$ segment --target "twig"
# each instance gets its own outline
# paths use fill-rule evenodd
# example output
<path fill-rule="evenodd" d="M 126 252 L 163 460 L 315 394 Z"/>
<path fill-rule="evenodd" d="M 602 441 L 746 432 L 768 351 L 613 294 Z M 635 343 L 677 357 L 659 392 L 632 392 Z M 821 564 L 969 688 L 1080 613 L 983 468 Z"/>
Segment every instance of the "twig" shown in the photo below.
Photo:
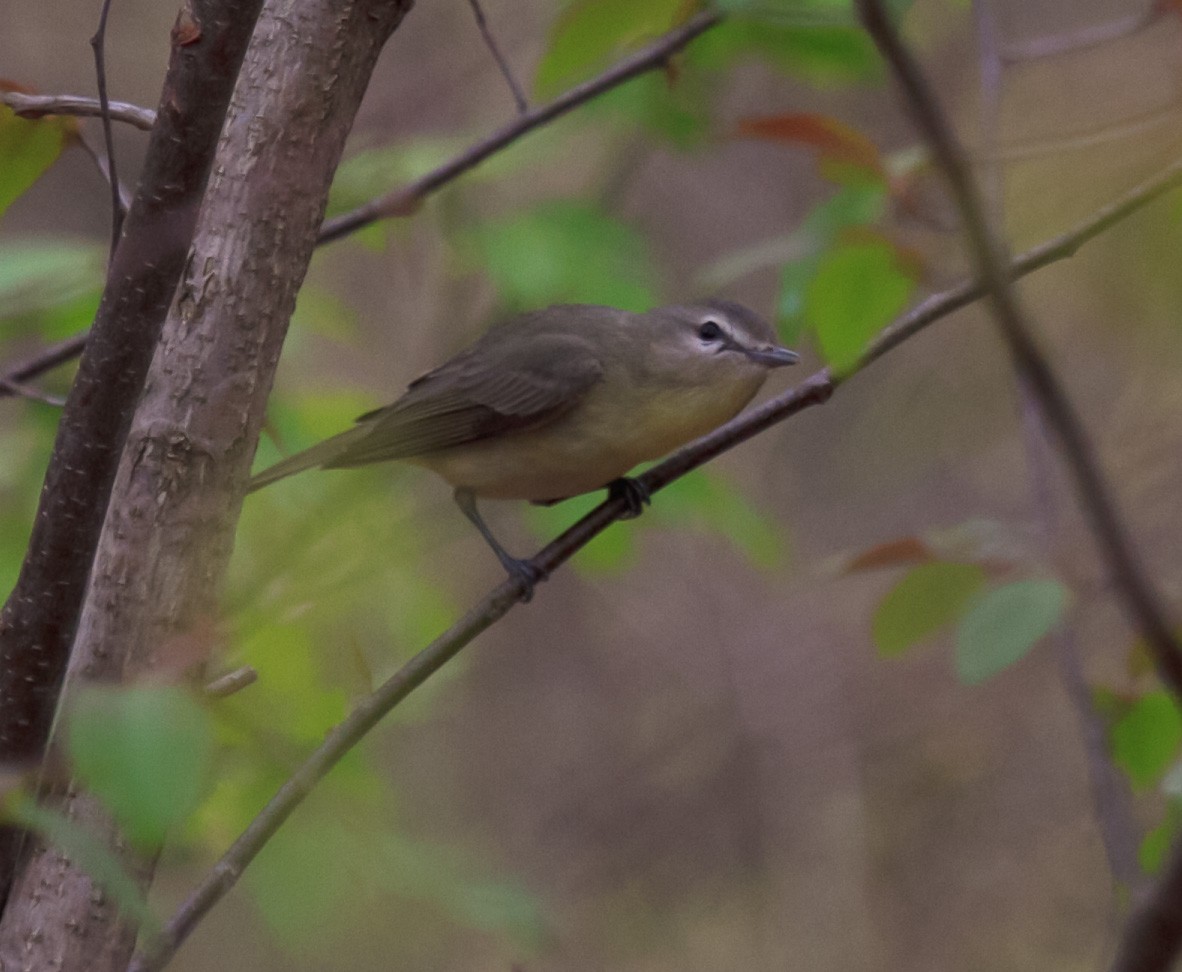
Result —
<path fill-rule="evenodd" d="M 1126 926 L 1110 972 L 1171 972 L 1182 938 L 1182 842 L 1177 842 L 1168 858 L 1161 878 L 1150 896 L 1133 914 Z"/>
<path fill-rule="evenodd" d="M 237 668 L 218 677 L 206 684 L 203 691 L 208 698 L 226 698 L 246 688 L 258 680 L 258 671 L 249 665 Z"/>
<path fill-rule="evenodd" d="M 1064 618 L 1050 633 L 1061 682 L 1079 728 L 1088 774 L 1093 813 L 1112 877 L 1119 887 L 1136 892 L 1145 882 L 1137 859 L 1138 833 L 1129 789 L 1109 755 L 1106 728 L 1093 703 L 1093 699 L 1082 670 L 1074 620 Z M 984 162 L 980 172 L 985 195 L 994 226 L 1004 226 L 1004 177 L 997 148 L 1001 141 L 1000 123 L 1004 81 L 994 0 L 976 0 L 973 6 L 977 28 L 981 83 L 980 123 Z M 1020 415 L 1036 530 L 1048 551 L 1059 547 L 1059 518 L 1052 487 L 1053 469 L 1050 440 L 1034 394 L 1020 373 L 1017 377 Z"/>
<path fill-rule="evenodd" d="M 999 240 L 989 224 L 963 152 L 928 83 L 908 49 L 903 44 L 880 0 L 857 0 L 863 20 L 906 95 L 906 102 L 948 181 L 964 222 L 977 275 L 987 290 L 996 321 L 1020 373 L 1029 384 L 1062 448 L 1084 511 L 1127 610 L 1149 646 L 1161 678 L 1176 697 L 1182 699 L 1182 650 L 1127 534 L 1075 411 L 1049 364 L 1035 344 L 1024 313 L 1009 283 L 1010 265 Z"/>
<path fill-rule="evenodd" d="M 77 135 L 76 142 L 93 162 L 105 181 L 110 185 L 112 182 L 113 176 L 107 155 L 100 149 L 93 145 L 85 132 L 80 129 Z M 132 197 L 129 188 L 121 182 L 117 183 L 120 200 L 124 210 L 130 208 Z"/>
<path fill-rule="evenodd" d="M 106 80 L 105 59 L 105 36 L 111 0 L 103 0 L 98 27 L 90 42 L 94 56 L 101 117 L 108 165 L 112 208 L 112 228 L 110 252 L 112 259 L 120 238 L 125 211 L 120 193 Z"/>
<path fill-rule="evenodd" d="M 284 821 L 335 763 L 394 707 L 464 647 L 511 609 L 524 593 L 514 581 L 506 580 L 357 706 L 309 756 L 203 879 L 164 927 L 162 934 L 135 957 L 128 972 L 150 972 L 161 968 L 178 949 L 206 913 L 231 889 L 247 866 Z M 653 493 L 682 475 L 793 414 L 828 400 L 841 380 L 823 369 L 792 389 L 747 412 L 663 461 L 639 477 Z M 1012 275 L 1018 278 L 1075 253 L 1083 243 L 1182 182 L 1181 161 L 1155 179 L 1144 184 L 1068 232 L 1025 253 L 1012 264 Z M 982 297 L 987 289 L 980 283 L 970 282 L 929 297 L 882 332 L 845 377 L 862 370 L 929 325 Z M 625 511 L 623 500 L 609 500 L 594 509 L 536 555 L 530 562 L 547 576 Z"/>
<path fill-rule="evenodd" d="M 428 195 L 534 129 L 591 100 L 632 78 L 661 66 L 694 39 L 720 22 L 722 15 L 712 12 L 703 12 L 631 56 L 622 60 L 597 77 L 572 88 L 548 104 L 528 111 L 431 172 L 401 188 L 371 201 L 350 212 L 328 220 L 323 225 L 318 242 L 322 244 L 335 240 L 383 218 L 409 214 Z"/>
<path fill-rule="evenodd" d="M 17 115 L 24 118 L 35 119 L 45 115 L 62 115 L 82 117 L 102 117 L 103 109 L 100 100 L 83 96 L 71 95 L 38 95 L 19 92 L 5 92 L 0 98 Z M 154 110 L 119 101 L 109 101 L 107 106 L 109 119 L 129 124 L 140 130 L 149 131 L 155 123 L 157 114 Z"/>
<path fill-rule="evenodd" d="M 64 398 L 47 393 L 12 380 L 6 377 L 0 377 L 0 396 L 8 396 L 19 397 L 57 407 L 62 407 L 66 403 Z"/>
<path fill-rule="evenodd" d="M 65 340 L 46 349 L 29 359 L 12 367 L 10 371 L 0 379 L 0 398 L 19 393 L 6 386 L 21 386 L 24 382 L 71 360 L 80 354 L 85 345 L 87 335 L 83 334 Z"/>
<path fill-rule="evenodd" d="M 1165 3 L 1149 3 L 1144 11 L 1086 27 L 1071 33 L 1049 35 L 1025 41 L 1011 41 L 1000 47 L 999 57 L 1003 62 L 1014 63 L 1048 58 L 1075 52 L 1108 43 L 1141 31 L 1161 17 L 1165 9 Z"/>
<path fill-rule="evenodd" d="M 479 29 L 485 42 L 510 89 L 519 112 L 524 115 L 528 112 L 528 102 L 522 89 L 514 76 L 510 67 L 495 41 L 489 28 L 482 8 L 478 0 L 468 0 L 472 9 Z"/>

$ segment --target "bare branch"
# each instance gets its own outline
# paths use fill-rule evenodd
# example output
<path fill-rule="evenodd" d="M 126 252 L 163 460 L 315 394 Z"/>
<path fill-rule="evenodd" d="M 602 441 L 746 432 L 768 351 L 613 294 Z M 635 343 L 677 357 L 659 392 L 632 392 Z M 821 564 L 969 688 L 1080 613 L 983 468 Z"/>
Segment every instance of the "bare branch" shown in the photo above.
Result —
<path fill-rule="evenodd" d="M 153 941 L 133 960 L 128 972 L 152 972 L 164 967 L 202 919 L 233 886 L 256 855 L 329 770 L 391 710 L 475 638 L 506 614 L 525 593 L 516 580 L 506 580 L 359 704 L 310 755 L 201 881 Z M 653 493 L 681 476 L 792 415 L 828 400 L 841 381 L 848 379 L 936 321 L 986 295 L 982 283 L 970 282 L 931 296 L 882 332 L 842 380 L 823 368 L 796 387 L 747 412 L 674 454 L 638 478 Z M 1064 234 L 1020 255 L 1010 270 L 1016 278 L 1074 254 L 1082 244 L 1182 182 L 1182 161 Z M 627 511 L 625 501 L 608 499 L 549 544 L 529 561 L 545 578 Z"/>
<path fill-rule="evenodd" d="M 1168 972 L 1175 968 L 1174 960 L 1179 951 L 1179 944 L 1182 940 L 1182 842 L 1176 841 L 1157 884 L 1149 898 L 1133 913 L 1126 926 L 1110 972 Z"/>
<path fill-rule="evenodd" d="M 1140 32 L 1162 17 L 1166 9 L 1165 3 L 1149 3 L 1144 10 L 1068 33 L 1049 35 L 1024 41 L 1011 41 L 1000 47 L 999 58 L 1008 64 L 1049 58 L 1079 51 L 1111 42 Z"/>
<path fill-rule="evenodd" d="M 497 45 L 489 27 L 479 0 L 469 0 L 469 4 L 473 11 L 479 30 L 497 65 L 510 89 L 520 114 L 525 114 L 528 110 L 528 102 L 523 90 L 517 81 L 508 63 Z"/>
<path fill-rule="evenodd" d="M 125 211 L 130 207 L 132 197 L 129 189 L 121 182 L 117 182 L 117 174 L 112 171 L 109 159 L 105 152 L 93 145 L 85 132 L 80 130 L 77 137 L 76 142 L 93 162 L 105 181 L 111 186 L 116 186 L 121 204 Z"/>
<path fill-rule="evenodd" d="M 624 59 L 597 77 L 572 88 L 548 104 L 531 110 L 426 175 L 401 188 L 369 202 L 350 212 L 326 221 L 321 231 L 319 243 L 327 243 L 360 229 L 380 219 L 409 214 L 429 195 L 529 132 L 639 75 L 662 66 L 675 54 L 697 37 L 720 22 L 721 15 L 711 12 L 703 12 L 630 57 Z"/>
<path fill-rule="evenodd" d="M 259 672 L 251 666 L 243 666 L 226 673 L 214 679 L 205 685 L 204 694 L 211 698 L 224 698 L 237 693 L 257 681 Z"/>
<path fill-rule="evenodd" d="M 4 92 L 0 99 L 20 117 L 34 119 L 47 115 L 62 115 L 84 117 L 101 117 L 103 109 L 99 100 L 84 96 L 68 95 L 39 95 L 16 92 Z M 156 120 L 156 111 L 120 101 L 112 101 L 107 104 L 110 120 L 126 123 L 144 131 L 150 131 Z"/>
<path fill-rule="evenodd" d="M 1133 892 L 1146 883 L 1137 858 L 1139 838 L 1129 787 L 1109 756 L 1106 727 L 1097 711 L 1081 665 L 1074 618 L 1065 618 L 1051 631 L 1051 639 L 1061 682 L 1079 728 L 1086 763 L 1094 817 L 1113 879 L 1122 887 Z M 1004 81 L 994 0 L 977 0 L 972 7 L 976 18 L 981 84 L 980 127 L 984 159 L 981 178 L 993 225 L 1004 226 L 1004 175 L 997 150 L 1001 137 L 1000 123 Z M 1036 527 L 1045 548 L 1054 552 L 1059 546 L 1060 519 L 1054 496 L 1051 443 L 1033 391 L 1020 372 L 1017 376 L 1020 416 Z"/>
<path fill-rule="evenodd" d="M 0 380 L 0 397 L 19 393 L 11 390 L 11 386 L 20 386 L 26 381 L 36 377 L 77 357 L 85 346 L 87 334 L 83 334 L 65 340 L 46 349 L 29 359 L 12 367 Z"/>
<path fill-rule="evenodd" d="M 0 396 L 8 396 L 19 397 L 55 407 L 62 407 L 65 403 L 65 399 L 59 396 L 55 396 L 4 377 L 0 377 Z"/>
<path fill-rule="evenodd" d="M 97 85 L 109 176 L 112 208 L 112 226 L 110 252 L 112 260 L 120 238 L 125 211 L 120 193 L 109 105 L 105 64 L 105 35 L 112 0 L 103 0 L 97 29 L 90 41 L 95 61 Z"/>
<path fill-rule="evenodd" d="M 1029 324 L 1010 283 L 1010 268 L 1003 244 L 989 224 L 965 156 L 931 88 L 879 0 L 857 0 L 863 20 L 903 90 L 908 107 L 949 182 L 964 224 L 977 274 L 986 288 L 995 318 L 1017 368 L 1030 387 L 1062 449 L 1085 514 L 1130 617 L 1142 633 L 1154 657 L 1160 678 L 1182 700 L 1182 648 L 1134 549 L 1081 424 L 1054 371 L 1032 338 Z"/>

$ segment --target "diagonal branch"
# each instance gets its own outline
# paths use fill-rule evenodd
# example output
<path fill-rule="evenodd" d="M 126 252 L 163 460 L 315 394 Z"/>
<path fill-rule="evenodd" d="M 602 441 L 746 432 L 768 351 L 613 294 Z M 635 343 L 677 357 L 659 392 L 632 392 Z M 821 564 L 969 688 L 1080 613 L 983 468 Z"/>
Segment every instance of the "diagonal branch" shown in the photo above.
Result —
<path fill-rule="evenodd" d="M 948 181 L 964 223 L 974 269 L 987 290 L 993 313 L 1019 372 L 1037 400 L 1058 442 L 1078 493 L 1081 505 L 1126 609 L 1150 647 L 1159 675 L 1177 699 L 1182 699 L 1182 651 L 1158 597 L 1141 564 L 1080 421 L 1060 381 L 1032 337 L 1030 325 L 1010 283 L 1010 268 L 1003 243 L 990 225 L 964 153 L 925 76 L 899 36 L 880 0 L 857 0 L 863 21 L 902 87 L 908 107 Z"/>
<path fill-rule="evenodd" d="M 256 855 L 329 770 L 390 711 L 474 639 L 506 614 L 524 594 L 521 586 L 507 579 L 353 709 L 326 737 L 231 846 L 165 925 L 163 932 L 135 957 L 128 972 L 153 972 L 163 967 L 217 902 L 227 894 Z M 934 323 L 986 295 L 984 284 L 969 282 L 931 296 L 883 331 L 841 380 L 823 369 L 792 389 L 747 412 L 670 457 L 638 478 L 653 493 L 686 473 L 792 415 L 828 400 L 838 385 Z M 1012 263 L 1011 272 L 1015 279 L 1074 254 L 1081 245 L 1182 182 L 1181 161 L 1059 237 L 1031 249 Z M 544 576 L 555 570 L 626 511 L 625 501 L 608 499 L 549 544 L 529 562 Z"/>
<path fill-rule="evenodd" d="M 572 88 L 548 104 L 530 110 L 433 171 L 401 188 L 369 202 L 346 214 L 327 220 L 322 228 L 319 243 L 326 243 L 356 231 L 380 219 L 410 213 L 427 196 L 533 130 L 635 77 L 665 65 L 671 57 L 700 35 L 721 22 L 721 15 L 711 12 L 702 12 L 633 55 L 620 61 L 597 77 Z"/>
<path fill-rule="evenodd" d="M 469 0 L 479 30 L 502 75 L 510 89 L 516 105 L 521 114 L 528 112 L 528 102 L 523 90 L 517 81 L 507 61 L 496 42 L 491 32 L 479 0 Z"/>
<path fill-rule="evenodd" d="M 112 0 L 103 0 L 97 29 L 90 41 L 94 57 L 101 118 L 109 175 L 112 210 L 112 223 L 110 253 L 113 258 L 121 233 L 125 211 L 120 193 L 109 105 L 105 60 L 105 41 L 107 24 Z"/>

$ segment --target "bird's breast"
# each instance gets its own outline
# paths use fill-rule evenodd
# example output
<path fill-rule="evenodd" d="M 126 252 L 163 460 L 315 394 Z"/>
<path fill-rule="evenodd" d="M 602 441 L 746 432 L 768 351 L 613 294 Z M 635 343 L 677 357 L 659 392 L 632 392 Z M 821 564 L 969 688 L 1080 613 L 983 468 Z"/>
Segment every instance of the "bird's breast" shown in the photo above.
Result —
<path fill-rule="evenodd" d="M 627 383 L 604 382 L 594 387 L 574 409 L 542 427 L 503 435 L 417 457 L 410 460 L 437 473 L 454 486 L 467 488 L 480 497 L 540 501 L 559 499 L 599 489 L 627 473 L 640 462 L 659 458 L 727 421 L 741 410 L 757 391 L 763 379 L 759 375 L 713 387 L 687 386 L 636 388 Z"/>

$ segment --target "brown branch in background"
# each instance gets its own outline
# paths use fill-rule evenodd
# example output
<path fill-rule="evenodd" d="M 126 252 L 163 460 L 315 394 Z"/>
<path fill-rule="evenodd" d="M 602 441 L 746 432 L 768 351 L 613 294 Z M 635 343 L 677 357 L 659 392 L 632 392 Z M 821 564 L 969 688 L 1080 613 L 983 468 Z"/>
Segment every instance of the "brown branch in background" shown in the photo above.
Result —
<path fill-rule="evenodd" d="M 105 34 L 112 0 L 103 0 L 97 30 L 90 40 L 94 57 L 101 118 L 108 166 L 112 208 L 112 228 L 110 252 L 112 260 L 120 238 L 125 211 L 120 194 L 109 105 L 105 64 Z"/>
<path fill-rule="evenodd" d="M 1139 829 L 1136 824 L 1130 788 L 1109 755 L 1106 725 L 1094 706 L 1092 694 L 1084 676 L 1074 618 L 1066 618 L 1056 625 L 1050 635 L 1062 685 L 1078 725 L 1086 763 L 1093 814 L 1112 876 L 1119 887 L 1135 893 L 1146 883 L 1138 861 Z M 994 0 L 976 0 L 973 7 L 976 22 L 981 84 L 980 129 L 984 160 L 979 171 L 993 226 L 1004 226 L 1004 177 L 998 152 L 1004 79 Z M 1020 416 L 1035 524 L 1043 546 L 1049 551 L 1060 551 L 1060 521 L 1053 488 L 1054 471 L 1049 437 L 1036 398 L 1021 373 L 1017 377 Z"/>
<path fill-rule="evenodd" d="M 721 15 L 711 12 L 703 12 L 631 56 L 622 60 L 597 77 L 572 88 L 548 104 L 528 111 L 438 168 L 403 187 L 373 200 L 350 212 L 327 220 L 321 230 L 319 243 L 331 242 L 383 218 L 405 215 L 413 211 L 425 197 L 531 131 L 635 77 L 665 65 L 671 57 L 700 35 L 720 22 Z"/>
<path fill-rule="evenodd" d="M 1165 863 L 1161 876 L 1149 897 L 1135 910 L 1127 923 L 1110 972 L 1170 972 L 1175 966 L 1174 960 L 1179 951 L 1179 944 L 1182 940 L 1182 842 L 1177 841 Z"/>
<path fill-rule="evenodd" d="M 0 377 L 0 397 L 7 396 L 18 397 L 56 407 L 62 407 L 65 403 L 65 399 L 22 384 L 5 377 Z"/>
<path fill-rule="evenodd" d="M 0 378 L 0 398 L 19 393 L 11 390 L 11 386 L 23 386 L 23 383 L 67 362 L 81 354 L 86 342 L 87 334 L 72 337 L 43 350 L 33 357 L 12 367 L 7 373 Z"/>
<path fill-rule="evenodd" d="M 1057 380 L 1028 333 L 1026 320 L 1011 289 L 1000 243 L 991 228 L 953 132 L 923 74 L 902 41 L 879 0 L 857 0 L 863 20 L 904 91 L 910 109 L 950 183 L 969 236 L 971 254 L 992 302 L 994 313 L 1018 369 L 1038 401 L 1042 414 L 1058 439 L 1087 518 L 1098 541 L 1116 587 L 1154 657 L 1159 676 L 1176 698 L 1182 697 L 1182 657 L 1172 629 L 1130 543 L 1091 452 L 1091 448 Z M 1123 972 L 1166 972 L 1182 947 L 1182 847 L 1175 847 L 1163 876 L 1125 928 L 1114 969 Z"/>
<path fill-rule="evenodd" d="M 1156 592 L 1144 571 L 1099 468 L 1087 436 L 1054 371 L 1033 340 L 1027 320 L 1010 283 L 1010 267 L 1004 251 L 985 214 L 966 159 L 934 93 L 879 0 L 857 0 L 863 21 L 904 91 L 906 103 L 950 185 L 963 220 L 976 273 L 986 287 L 994 315 L 1019 372 L 1030 387 L 1057 438 L 1078 493 L 1081 505 L 1125 607 L 1150 648 L 1160 677 L 1176 697 L 1182 700 L 1182 652 Z"/>
<path fill-rule="evenodd" d="M 112 170 L 109 158 L 104 151 L 93 145 L 84 131 L 79 130 L 75 139 L 76 143 L 93 162 L 103 178 L 109 185 L 117 190 L 121 204 L 125 211 L 130 208 L 132 197 L 130 190 L 121 182 L 117 181 L 117 174 Z"/>
<path fill-rule="evenodd" d="M 83 117 L 103 117 L 103 106 L 99 100 L 83 96 L 67 95 L 39 95 L 20 92 L 4 92 L 0 98 L 19 118 L 36 119 L 46 115 L 61 115 Z M 107 114 L 111 120 L 126 123 L 144 131 L 150 131 L 156 120 L 156 114 L 154 110 L 118 101 L 108 101 Z"/>
<path fill-rule="evenodd" d="M 515 581 L 506 580 L 359 704 L 306 759 L 176 911 L 157 938 L 148 943 L 129 966 L 129 972 L 151 972 L 164 966 L 211 908 L 232 888 L 246 867 L 324 775 L 392 709 L 487 628 L 504 616 L 525 593 Z M 787 392 L 743 414 L 642 474 L 639 480 L 654 493 L 687 472 L 796 413 L 827 401 L 841 380 L 822 370 Z M 1182 182 L 1181 161 L 1059 237 L 1043 243 L 1017 258 L 1010 270 L 1018 278 L 1075 253 L 1081 245 Z M 986 287 L 971 281 L 928 298 L 879 334 L 845 378 L 867 367 L 929 325 L 985 296 Z M 545 577 L 627 511 L 624 501 L 607 499 L 538 553 L 530 562 Z"/>
<path fill-rule="evenodd" d="M 1044 59 L 1073 53 L 1133 35 L 1147 28 L 1162 17 L 1166 9 L 1166 3 L 1152 2 L 1142 11 L 1067 33 L 1055 34 L 1024 41 L 1012 41 L 999 46 L 999 59 L 1007 64 Z"/>
<path fill-rule="evenodd" d="M 499 69 L 510 89 L 519 112 L 523 115 L 528 112 L 528 102 L 523 90 L 517 81 L 507 61 L 497 45 L 489 27 L 479 0 L 469 0 L 469 4 L 473 11 L 480 32 Z"/>

